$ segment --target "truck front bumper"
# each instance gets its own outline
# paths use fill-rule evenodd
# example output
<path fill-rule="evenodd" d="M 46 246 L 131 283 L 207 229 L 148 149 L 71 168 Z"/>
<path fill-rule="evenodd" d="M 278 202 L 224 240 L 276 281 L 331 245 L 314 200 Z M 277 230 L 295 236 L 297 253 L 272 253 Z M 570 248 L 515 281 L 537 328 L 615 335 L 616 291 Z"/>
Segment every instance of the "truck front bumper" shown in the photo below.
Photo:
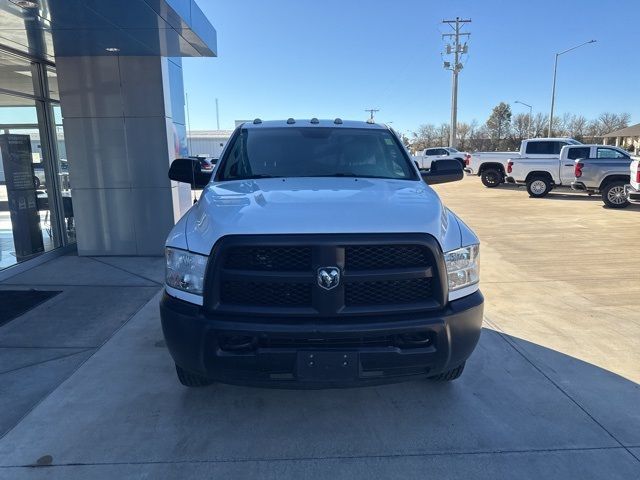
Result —
<path fill-rule="evenodd" d="M 482 326 L 484 298 L 478 290 L 469 296 L 450 302 L 443 311 L 408 315 L 388 321 L 375 319 L 324 323 L 317 321 L 290 323 L 279 320 L 257 323 L 250 318 L 212 317 L 206 315 L 201 307 L 174 298 L 165 293 L 160 304 L 162 326 L 167 346 L 176 364 L 186 370 L 223 383 L 292 388 L 325 388 L 368 385 L 394 382 L 436 375 L 459 366 L 471 355 L 479 339 Z"/>
<path fill-rule="evenodd" d="M 640 190 L 634 188 L 633 186 L 629 184 L 630 185 L 625 185 L 625 194 L 627 198 L 628 201 L 632 203 L 640 203 Z"/>

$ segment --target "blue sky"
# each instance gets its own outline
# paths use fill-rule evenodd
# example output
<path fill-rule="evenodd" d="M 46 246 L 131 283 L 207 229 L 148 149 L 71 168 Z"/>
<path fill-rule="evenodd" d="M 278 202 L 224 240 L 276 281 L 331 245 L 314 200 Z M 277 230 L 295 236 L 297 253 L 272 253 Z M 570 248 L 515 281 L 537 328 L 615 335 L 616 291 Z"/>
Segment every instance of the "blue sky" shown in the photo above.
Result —
<path fill-rule="evenodd" d="M 197 0 L 218 32 L 218 58 L 183 59 L 185 88 L 189 95 L 191 129 L 216 129 L 215 98 L 219 98 L 221 128 L 233 128 L 234 119 L 309 117 L 366 119 L 365 108 L 378 107 L 377 121 L 390 122 L 398 131 L 414 131 L 420 124 L 449 122 L 451 74 L 442 68 L 443 32 L 450 31 L 440 20 L 459 16 L 473 19 L 466 29 L 471 32 L 469 55 L 460 77 L 458 120 L 485 122 L 492 107 L 502 100 L 511 103 L 514 113 L 528 109 L 512 103 L 517 99 L 533 105 L 535 111 L 549 112 L 554 54 L 592 38 L 598 41 L 560 57 L 555 113 L 571 112 L 593 117 L 604 111 L 631 112 L 633 122 L 640 122 L 640 92 L 638 76 L 638 19 L 640 15 L 640 0 L 544 0 L 540 1 L 458 0 L 370 0 L 366 1 L 346 0 Z"/>

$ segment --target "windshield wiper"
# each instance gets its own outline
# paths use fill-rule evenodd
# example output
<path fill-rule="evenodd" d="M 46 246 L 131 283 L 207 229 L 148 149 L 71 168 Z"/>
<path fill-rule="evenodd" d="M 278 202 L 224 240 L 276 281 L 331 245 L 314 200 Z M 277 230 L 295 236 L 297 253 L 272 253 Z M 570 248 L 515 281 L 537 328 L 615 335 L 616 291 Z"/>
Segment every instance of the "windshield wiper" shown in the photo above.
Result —
<path fill-rule="evenodd" d="M 373 178 L 390 179 L 394 179 L 393 177 L 383 176 L 368 175 L 351 173 L 350 171 L 345 173 L 324 174 L 322 175 L 312 175 L 315 177 L 336 177 L 359 178 Z"/>
<path fill-rule="evenodd" d="M 274 176 L 266 174 L 254 174 L 256 175 L 252 175 L 239 178 L 237 180 L 256 179 L 271 178 L 275 178 Z"/>

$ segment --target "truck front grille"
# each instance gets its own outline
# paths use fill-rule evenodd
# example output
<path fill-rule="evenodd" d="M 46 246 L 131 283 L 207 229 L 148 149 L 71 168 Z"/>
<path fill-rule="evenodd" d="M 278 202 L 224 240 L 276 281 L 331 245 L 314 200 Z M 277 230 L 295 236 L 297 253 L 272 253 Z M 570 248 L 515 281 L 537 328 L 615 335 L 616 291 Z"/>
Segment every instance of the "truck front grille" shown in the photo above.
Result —
<path fill-rule="evenodd" d="M 266 282 L 244 281 L 223 281 L 221 291 L 221 302 L 230 304 L 254 306 L 288 306 L 295 307 L 306 306 L 311 303 L 311 284 L 307 283 L 286 283 L 271 281 Z"/>
<path fill-rule="evenodd" d="M 345 305 L 350 306 L 381 305 L 388 304 L 403 304 L 418 303 L 432 297 L 431 278 L 417 278 L 419 279 L 392 280 L 365 282 L 347 282 L 345 286 Z"/>
<path fill-rule="evenodd" d="M 244 270 L 271 271 L 308 271 L 311 267 L 311 247 L 263 246 L 241 246 L 231 248 L 228 253 L 225 260 L 225 268 L 229 269 Z"/>
<path fill-rule="evenodd" d="M 222 238 L 212 251 L 208 268 L 205 306 L 211 314 L 219 313 L 258 316 L 299 317 L 335 317 L 388 315 L 398 312 L 431 310 L 444 307 L 445 301 L 445 290 L 442 260 L 437 242 L 430 235 L 408 234 L 400 235 L 364 234 L 360 235 L 269 235 L 231 236 Z M 318 279 L 319 270 L 327 267 L 338 268 L 341 280 L 332 288 L 324 289 Z"/>
<path fill-rule="evenodd" d="M 417 245 L 355 245 L 345 247 L 345 268 L 356 270 L 375 270 L 391 268 L 425 267 L 429 267 L 429 258 L 427 249 L 423 246 Z"/>

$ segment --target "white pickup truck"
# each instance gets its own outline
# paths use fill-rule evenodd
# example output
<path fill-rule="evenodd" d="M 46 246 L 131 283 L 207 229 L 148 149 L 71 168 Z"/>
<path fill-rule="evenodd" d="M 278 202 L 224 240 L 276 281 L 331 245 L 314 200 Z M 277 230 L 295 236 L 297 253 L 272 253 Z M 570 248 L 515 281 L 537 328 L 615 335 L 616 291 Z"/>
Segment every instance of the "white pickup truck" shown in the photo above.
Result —
<path fill-rule="evenodd" d="M 417 162 L 420 169 L 430 169 L 433 161 L 446 159 L 454 159 L 460 162 L 463 169 L 466 167 L 466 160 L 470 155 L 465 152 L 461 152 L 454 148 L 448 147 L 436 147 L 432 148 L 428 148 L 419 152 L 412 158 Z"/>
<path fill-rule="evenodd" d="M 625 186 L 625 191 L 628 201 L 635 204 L 640 203 L 640 160 L 635 159 L 630 166 L 630 184 Z"/>
<path fill-rule="evenodd" d="M 546 196 L 552 189 L 560 187 L 571 187 L 576 178 L 576 160 L 583 159 L 594 159 L 612 164 L 622 160 L 630 161 L 629 153 L 617 147 L 602 145 L 579 145 L 567 145 L 562 148 L 559 156 L 533 157 L 529 156 L 509 159 L 507 166 L 507 182 L 526 186 L 530 196 L 538 198 Z M 574 189 L 599 193 L 600 185 L 610 183 L 605 179 L 601 179 L 597 182 L 598 187 Z"/>
<path fill-rule="evenodd" d="M 463 179 L 461 164 L 453 159 L 436 160 L 428 171 L 419 171 L 395 133 L 382 124 L 313 118 L 309 120 L 254 121 L 237 126 L 212 172 L 203 172 L 196 159 L 177 159 L 172 163 L 168 178 L 203 189 L 200 198 L 170 232 L 166 244 L 166 283 L 160 314 L 168 349 L 175 360 L 179 382 L 188 387 L 204 386 L 214 381 L 267 386 L 322 388 L 384 383 L 425 377 L 447 382 L 459 377 L 481 334 L 484 300 L 479 288 L 479 238 L 447 207 L 429 185 Z"/>
<path fill-rule="evenodd" d="M 519 152 L 482 152 L 474 153 L 467 157 L 465 171 L 470 174 L 480 176 L 483 184 L 487 187 L 491 188 L 496 187 L 505 182 L 507 165 L 508 160 L 523 157 L 531 158 L 552 157 L 559 158 L 560 150 L 566 145 L 578 145 L 581 143 L 571 138 L 534 138 L 522 140 Z"/>

